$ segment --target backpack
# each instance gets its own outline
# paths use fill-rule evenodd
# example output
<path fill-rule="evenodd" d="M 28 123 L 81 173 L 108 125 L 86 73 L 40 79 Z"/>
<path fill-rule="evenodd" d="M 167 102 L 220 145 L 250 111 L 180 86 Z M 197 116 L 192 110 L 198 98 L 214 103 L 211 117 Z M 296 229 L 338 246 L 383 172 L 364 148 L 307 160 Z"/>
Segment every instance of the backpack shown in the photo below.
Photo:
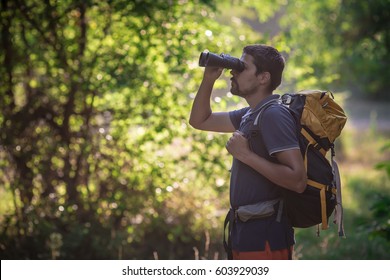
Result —
<path fill-rule="evenodd" d="M 319 234 L 319 224 L 322 223 L 322 229 L 328 229 L 328 220 L 332 213 L 335 212 L 334 219 L 338 226 L 338 230 L 339 236 L 345 236 L 343 225 L 343 213 L 341 191 L 341 185 L 338 166 L 334 158 L 335 154 L 334 142 L 341 132 L 346 122 L 347 118 L 343 110 L 334 100 L 333 94 L 329 91 L 313 90 L 303 91 L 292 94 L 287 93 L 281 96 L 279 100 L 267 104 L 261 108 L 254 122 L 255 127 L 260 122 L 262 113 L 269 107 L 277 102 L 287 107 L 297 123 L 300 148 L 307 173 L 307 187 L 303 193 L 299 193 L 282 188 L 283 202 L 288 217 L 293 227 L 304 228 L 318 225 L 318 229 L 317 234 Z M 326 158 L 326 153 L 331 150 L 330 161 Z"/>

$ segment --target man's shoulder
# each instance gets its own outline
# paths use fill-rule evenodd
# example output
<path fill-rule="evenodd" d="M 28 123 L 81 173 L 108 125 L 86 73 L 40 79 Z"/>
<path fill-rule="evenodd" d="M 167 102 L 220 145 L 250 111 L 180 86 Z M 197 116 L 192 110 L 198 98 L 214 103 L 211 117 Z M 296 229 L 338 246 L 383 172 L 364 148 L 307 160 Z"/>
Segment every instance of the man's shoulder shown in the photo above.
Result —
<path fill-rule="evenodd" d="M 228 112 L 231 114 L 243 115 L 247 113 L 249 113 L 247 112 L 251 109 L 250 108 L 249 106 L 245 107 Z"/>
<path fill-rule="evenodd" d="M 272 121 L 281 120 L 279 121 L 288 120 L 292 120 L 293 116 L 290 111 L 285 105 L 278 103 L 274 103 L 266 108 L 262 113 L 262 119 L 264 119 L 274 122 Z"/>
<path fill-rule="evenodd" d="M 239 129 L 241 121 L 242 121 L 243 117 L 247 114 L 248 114 L 250 108 L 249 107 L 246 107 L 232 111 L 229 112 L 229 116 L 232 123 L 235 129 Z"/>
<path fill-rule="evenodd" d="M 275 131 L 289 129 L 296 130 L 297 122 L 293 115 L 290 111 L 285 105 L 281 104 L 275 104 L 264 110 L 260 119 L 260 130 L 269 132 L 270 130 Z"/>
<path fill-rule="evenodd" d="M 232 121 L 234 122 L 241 121 L 241 119 L 244 115 L 249 113 L 250 107 L 245 107 L 240 109 L 234 110 L 229 112 L 229 115 Z"/>

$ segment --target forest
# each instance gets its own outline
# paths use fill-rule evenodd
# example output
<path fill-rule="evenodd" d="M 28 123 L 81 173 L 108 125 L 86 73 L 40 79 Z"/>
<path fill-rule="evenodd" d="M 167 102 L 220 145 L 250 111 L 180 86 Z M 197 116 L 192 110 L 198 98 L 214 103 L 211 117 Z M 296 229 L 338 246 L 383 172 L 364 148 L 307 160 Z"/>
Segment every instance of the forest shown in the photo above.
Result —
<path fill-rule="evenodd" d="M 204 71 L 198 65 L 199 54 L 205 50 L 239 57 L 245 45 L 261 43 L 274 46 L 285 56 L 286 64 L 282 85 L 275 92 L 280 93 L 317 88 L 333 91 L 336 99 L 346 110 L 348 122 L 336 144 L 336 157 L 339 162 L 342 178 L 346 238 L 339 238 L 334 224 L 317 238 L 315 228 L 297 229 L 294 259 L 390 259 L 390 10 L 390 0 L 361 1 L 357 0 L 169 0 L 2 0 L 0 6 L 0 258 L 8 259 L 226 259 L 222 244 L 223 222 L 229 206 L 229 171 L 232 160 L 225 147 L 229 135 L 197 131 L 188 124 L 191 106 Z M 225 71 L 212 96 L 213 111 L 233 110 L 247 105 L 244 101 L 229 93 L 229 71 Z"/>

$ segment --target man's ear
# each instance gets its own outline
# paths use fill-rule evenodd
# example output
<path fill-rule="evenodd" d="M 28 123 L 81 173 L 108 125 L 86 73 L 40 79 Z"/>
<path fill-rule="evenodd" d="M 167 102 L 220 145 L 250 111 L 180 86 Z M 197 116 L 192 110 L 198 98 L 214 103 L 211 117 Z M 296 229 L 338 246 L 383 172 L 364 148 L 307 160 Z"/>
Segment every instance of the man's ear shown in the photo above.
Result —
<path fill-rule="evenodd" d="M 271 76 L 269 72 L 261 72 L 258 76 L 259 80 L 261 83 L 262 84 L 266 84 L 271 82 Z"/>

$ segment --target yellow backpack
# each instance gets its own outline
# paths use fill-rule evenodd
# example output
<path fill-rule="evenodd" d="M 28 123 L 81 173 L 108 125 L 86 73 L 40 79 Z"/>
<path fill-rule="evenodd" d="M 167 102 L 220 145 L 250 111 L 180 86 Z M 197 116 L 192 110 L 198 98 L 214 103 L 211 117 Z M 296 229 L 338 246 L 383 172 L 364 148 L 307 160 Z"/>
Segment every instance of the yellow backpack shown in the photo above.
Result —
<path fill-rule="evenodd" d="M 257 116 L 254 121 L 253 126 L 258 127 L 263 113 L 267 108 L 278 104 L 287 107 L 295 119 L 297 124 L 298 129 L 297 133 L 301 151 L 304 161 L 307 174 L 307 187 L 303 193 L 298 193 L 282 188 L 283 198 L 283 203 L 292 226 L 302 228 L 322 224 L 322 229 L 328 229 L 328 219 L 335 210 L 335 221 L 338 225 L 338 231 L 340 236 L 345 236 L 343 226 L 343 213 L 341 191 L 341 184 L 338 167 L 334 157 L 335 155 L 334 142 L 341 133 L 347 119 L 345 112 L 334 100 L 333 94 L 329 91 L 313 90 L 307 90 L 291 94 L 287 93 L 281 96 L 280 100 L 272 100 L 259 109 Z M 330 162 L 325 156 L 330 149 L 331 153 Z"/>
<path fill-rule="evenodd" d="M 281 98 L 281 103 L 287 106 L 297 121 L 299 129 L 301 151 L 303 156 L 308 177 L 306 190 L 301 194 L 284 190 L 285 207 L 292 223 L 296 227 L 307 227 L 322 223 L 322 229 L 328 229 L 328 217 L 335 211 L 335 221 L 338 225 L 339 236 L 345 236 L 343 226 L 343 213 L 341 191 L 341 185 L 338 167 L 335 158 L 334 142 L 340 134 L 346 123 L 347 119 L 345 112 L 335 101 L 332 93 L 328 91 L 314 90 L 307 90 L 298 92 L 294 94 L 284 94 Z M 326 157 L 326 153 L 331 150 L 330 162 Z"/>

